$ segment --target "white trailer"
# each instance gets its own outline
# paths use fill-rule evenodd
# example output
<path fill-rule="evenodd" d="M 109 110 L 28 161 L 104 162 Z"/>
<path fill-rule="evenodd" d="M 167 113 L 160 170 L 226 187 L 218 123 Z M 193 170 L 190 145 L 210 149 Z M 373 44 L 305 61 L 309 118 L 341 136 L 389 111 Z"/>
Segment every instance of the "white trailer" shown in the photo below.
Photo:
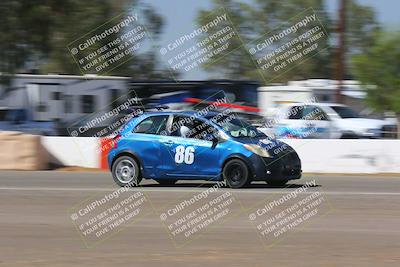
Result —
<path fill-rule="evenodd" d="M 70 121 L 80 118 L 84 115 L 91 114 L 99 110 L 105 109 L 113 103 L 118 98 L 123 98 L 129 94 L 128 85 L 130 77 L 101 76 L 91 75 L 80 76 L 72 75 L 42 75 L 16 74 L 10 87 L 6 88 L 0 86 L 1 97 L 0 102 L 0 106 L 5 106 L 16 109 L 26 109 L 35 121 L 51 121 L 56 119 L 60 119 Z"/>
<path fill-rule="evenodd" d="M 304 87 L 290 86 L 283 86 L 278 85 L 274 86 L 267 86 L 258 88 L 258 105 L 261 110 L 262 115 L 268 117 L 272 117 L 281 104 L 295 103 L 302 102 L 306 102 L 312 98 L 313 94 L 312 90 Z"/>

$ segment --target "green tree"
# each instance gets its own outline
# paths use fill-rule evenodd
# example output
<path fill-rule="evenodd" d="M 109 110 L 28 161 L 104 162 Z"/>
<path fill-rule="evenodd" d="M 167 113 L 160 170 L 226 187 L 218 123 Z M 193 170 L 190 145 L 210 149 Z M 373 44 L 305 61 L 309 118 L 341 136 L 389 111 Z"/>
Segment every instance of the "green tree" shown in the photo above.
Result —
<path fill-rule="evenodd" d="M 211 64 L 204 64 L 203 68 L 208 71 L 214 73 L 220 77 L 241 79 L 246 77 L 255 78 L 259 78 L 257 71 L 253 68 L 254 65 L 246 50 L 242 45 L 250 41 L 254 30 L 252 24 L 247 19 L 254 11 L 248 4 L 242 3 L 232 0 L 214 0 L 215 9 L 207 10 L 201 10 L 198 15 L 197 20 L 199 25 L 205 25 L 210 21 L 210 17 L 214 17 L 216 13 L 220 13 L 221 7 L 223 7 L 229 11 L 229 15 L 233 26 L 237 29 L 240 36 L 236 35 L 229 41 L 231 47 L 235 48 L 239 47 L 239 49 L 235 49 L 219 59 L 218 61 Z M 203 38 L 211 35 L 228 25 L 230 26 L 229 22 L 222 25 L 218 25 L 218 27 L 213 27 Z"/>
<path fill-rule="evenodd" d="M 35 60 L 39 61 L 48 53 L 50 46 L 50 42 L 49 38 L 51 29 L 53 22 L 50 10 L 50 6 L 44 6 L 32 1 L 21 1 L 5 0 L 0 2 L 0 15 L 2 19 L 0 25 L 0 70 L 2 83 L 8 83 L 11 77 L 10 75 L 24 68 Z"/>
<path fill-rule="evenodd" d="M 376 15 L 374 10 L 372 7 L 360 5 L 354 0 L 346 2 L 347 7 L 346 22 L 346 42 L 347 52 L 350 56 L 366 52 L 374 43 L 375 39 L 375 33 L 380 30 L 380 25 L 376 19 Z"/>
<path fill-rule="evenodd" d="M 274 81 L 283 82 L 291 80 L 314 78 L 334 78 L 335 58 L 336 49 L 334 45 L 336 38 L 336 14 L 330 17 L 327 11 L 323 0 L 289 0 L 285 1 L 267 0 L 255 0 L 250 3 L 245 3 L 233 0 L 213 0 L 213 7 L 208 10 L 203 10 L 199 12 L 197 20 L 201 26 L 208 22 L 208 17 L 214 12 L 222 7 L 227 10 L 232 21 L 240 36 L 233 41 L 236 45 L 245 44 L 257 39 L 281 25 L 287 25 L 288 20 L 305 10 L 311 8 L 315 11 L 319 19 L 330 37 L 320 42 L 321 47 L 326 47 L 326 49 L 321 49 L 319 53 L 294 67 L 288 71 L 282 74 Z M 373 41 L 373 32 L 377 30 L 379 26 L 375 18 L 375 14 L 372 8 L 360 5 L 354 0 L 346 2 L 347 12 L 347 28 L 346 43 L 348 44 L 347 55 L 350 59 L 352 55 L 365 52 L 371 45 Z M 241 78 L 260 79 L 259 71 L 242 45 L 242 49 L 238 49 L 213 64 L 203 65 L 204 69 L 214 73 L 225 74 L 230 78 Z M 263 72 L 263 77 L 273 77 L 274 74 L 270 72 Z"/>
<path fill-rule="evenodd" d="M 353 71 L 352 58 L 356 55 L 366 53 L 374 45 L 376 33 L 380 30 L 380 26 L 376 19 L 375 11 L 372 7 L 360 5 L 354 0 L 345 2 L 347 12 L 346 13 L 346 22 L 345 45 L 345 77 L 353 78 L 354 74 Z"/>
<path fill-rule="evenodd" d="M 391 111 L 396 112 L 399 122 L 400 116 L 400 47 L 400 33 L 377 33 L 375 36 L 375 43 L 366 53 L 358 55 L 353 58 L 354 70 L 356 78 L 364 84 L 368 90 L 368 94 L 367 99 L 368 103 L 378 111 Z"/>
<path fill-rule="evenodd" d="M 209 21 L 209 16 L 218 10 L 222 7 L 227 11 L 233 25 L 237 31 L 239 36 L 232 40 L 231 44 L 236 47 L 241 47 L 228 54 L 213 64 L 208 64 L 203 67 L 207 70 L 216 73 L 224 73 L 228 78 L 239 79 L 247 78 L 261 80 L 260 71 L 256 66 L 254 61 L 248 52 L 245 45 L 264 36 L 267 33 L 279 27 L 289 26 L 288 20 L 300 13 L 311 7 L 315 9 L 320 19 L 324 25 L 329 25 L 327 16 L 323 8 L 323 0 L 296 0 L 286 1 L 264 0 L 256 0 L 253 4 L 244 3 L 233 0 L 213 0 L 214 6 L 211 10 L 202 10 L 198 15 L 198 24 L 203 25 Z M 286 81 L 292 79 L 310 78 L 310 72 L 313 78 L 325 77 L 329 75 L 330 67 L 329 48 L 319 53 L 299 66 L 296 66 L 287 72 L 280 75 L 275 81 Z M 263 72 L 263 76 L 272 78 L 274 74 L 270 72 Z M 328 40 L 324 40 L 325 44 L 324 47 L 328 46 Z M 322 69 L 321 64 L 327 67 Z M 219 28 L 226 26 L 222 25 Z M 212 34 L 212 31 L 207 34 Z"/>
<path fill-rule="evenodd" d="M 0 15 L 2 19 L 0 26 L 0 63 L 1 83 L 8 84 L 14 73 L 37 73 L 82 74 L 67 48 L 68 44 L 83 35 L 102 24 L 109 19 L 117 15 L 139 7 L 138 0 L 120 0 L 116 1 L 104 0 L 81 1 L 77 0 L 1 0 L 0 5 Z M 112 71 L 112 75 L 151 76 L 162 76 L 170 72 L 158 67 L 155 47 L 151 47 L 145 54 L 136 56 L 119 68 Z M 153 38 L 157 40 L 162 31 L 164 23 L 162 18 L 151 6 L 139 4 L 145 18 L 145 23 Z M 135 73 L 145 70 L 146 73 Z"/>

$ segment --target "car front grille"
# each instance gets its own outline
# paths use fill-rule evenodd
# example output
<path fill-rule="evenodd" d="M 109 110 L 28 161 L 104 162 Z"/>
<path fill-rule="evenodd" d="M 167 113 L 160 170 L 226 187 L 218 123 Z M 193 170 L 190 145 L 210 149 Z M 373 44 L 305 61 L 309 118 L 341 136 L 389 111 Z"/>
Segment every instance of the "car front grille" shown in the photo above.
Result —
<path fill-rule="evenodd" d="M 277 155 L 282 166 L 284 175 L 285 174 L 296 174 L 292 172 L 299 172 L 301 169 L 301 163 L 299 158 L 297 154 L 294 150 L 290 149 L 288 149 L 281 152 Z"/>

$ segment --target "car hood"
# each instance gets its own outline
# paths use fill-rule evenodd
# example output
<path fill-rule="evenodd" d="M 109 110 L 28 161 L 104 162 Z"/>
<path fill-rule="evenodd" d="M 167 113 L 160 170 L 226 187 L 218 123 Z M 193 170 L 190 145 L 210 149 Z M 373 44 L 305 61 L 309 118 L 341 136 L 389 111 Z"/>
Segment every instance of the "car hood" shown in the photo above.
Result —
<path fill-rule="evenodd" d="M 266 137 L 266 136 L 259 136 L 252 138 L 234 138 L 234 140 L 244 144 L 255 144 L 260 146 L 268 150 L 273 150 L 280 147 L 290 147 L 285 143 L 276 139 Z"/>

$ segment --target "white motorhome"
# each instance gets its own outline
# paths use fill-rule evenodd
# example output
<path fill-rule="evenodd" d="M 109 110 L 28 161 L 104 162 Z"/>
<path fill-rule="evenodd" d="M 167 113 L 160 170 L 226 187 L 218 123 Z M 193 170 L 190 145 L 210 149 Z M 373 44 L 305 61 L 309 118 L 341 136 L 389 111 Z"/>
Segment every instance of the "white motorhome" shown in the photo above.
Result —
<path fill-rule="evenodd" d="M 79 76 L 75 75 L 43 75 L 17 74 L 8 88 L 0 87 L 1 96 L 0 101 L 0 106 L 5 106 L 15 109 L 25 109 L 31 116 L 34 121 L 47 121 L 60 120 L 71 121 L 92 113 L 111 105 L 120 97 L 122 98 L 129 93 L 128 86 L 130 79 L 129 77 L 102 76 L 92 75 Z"/>

